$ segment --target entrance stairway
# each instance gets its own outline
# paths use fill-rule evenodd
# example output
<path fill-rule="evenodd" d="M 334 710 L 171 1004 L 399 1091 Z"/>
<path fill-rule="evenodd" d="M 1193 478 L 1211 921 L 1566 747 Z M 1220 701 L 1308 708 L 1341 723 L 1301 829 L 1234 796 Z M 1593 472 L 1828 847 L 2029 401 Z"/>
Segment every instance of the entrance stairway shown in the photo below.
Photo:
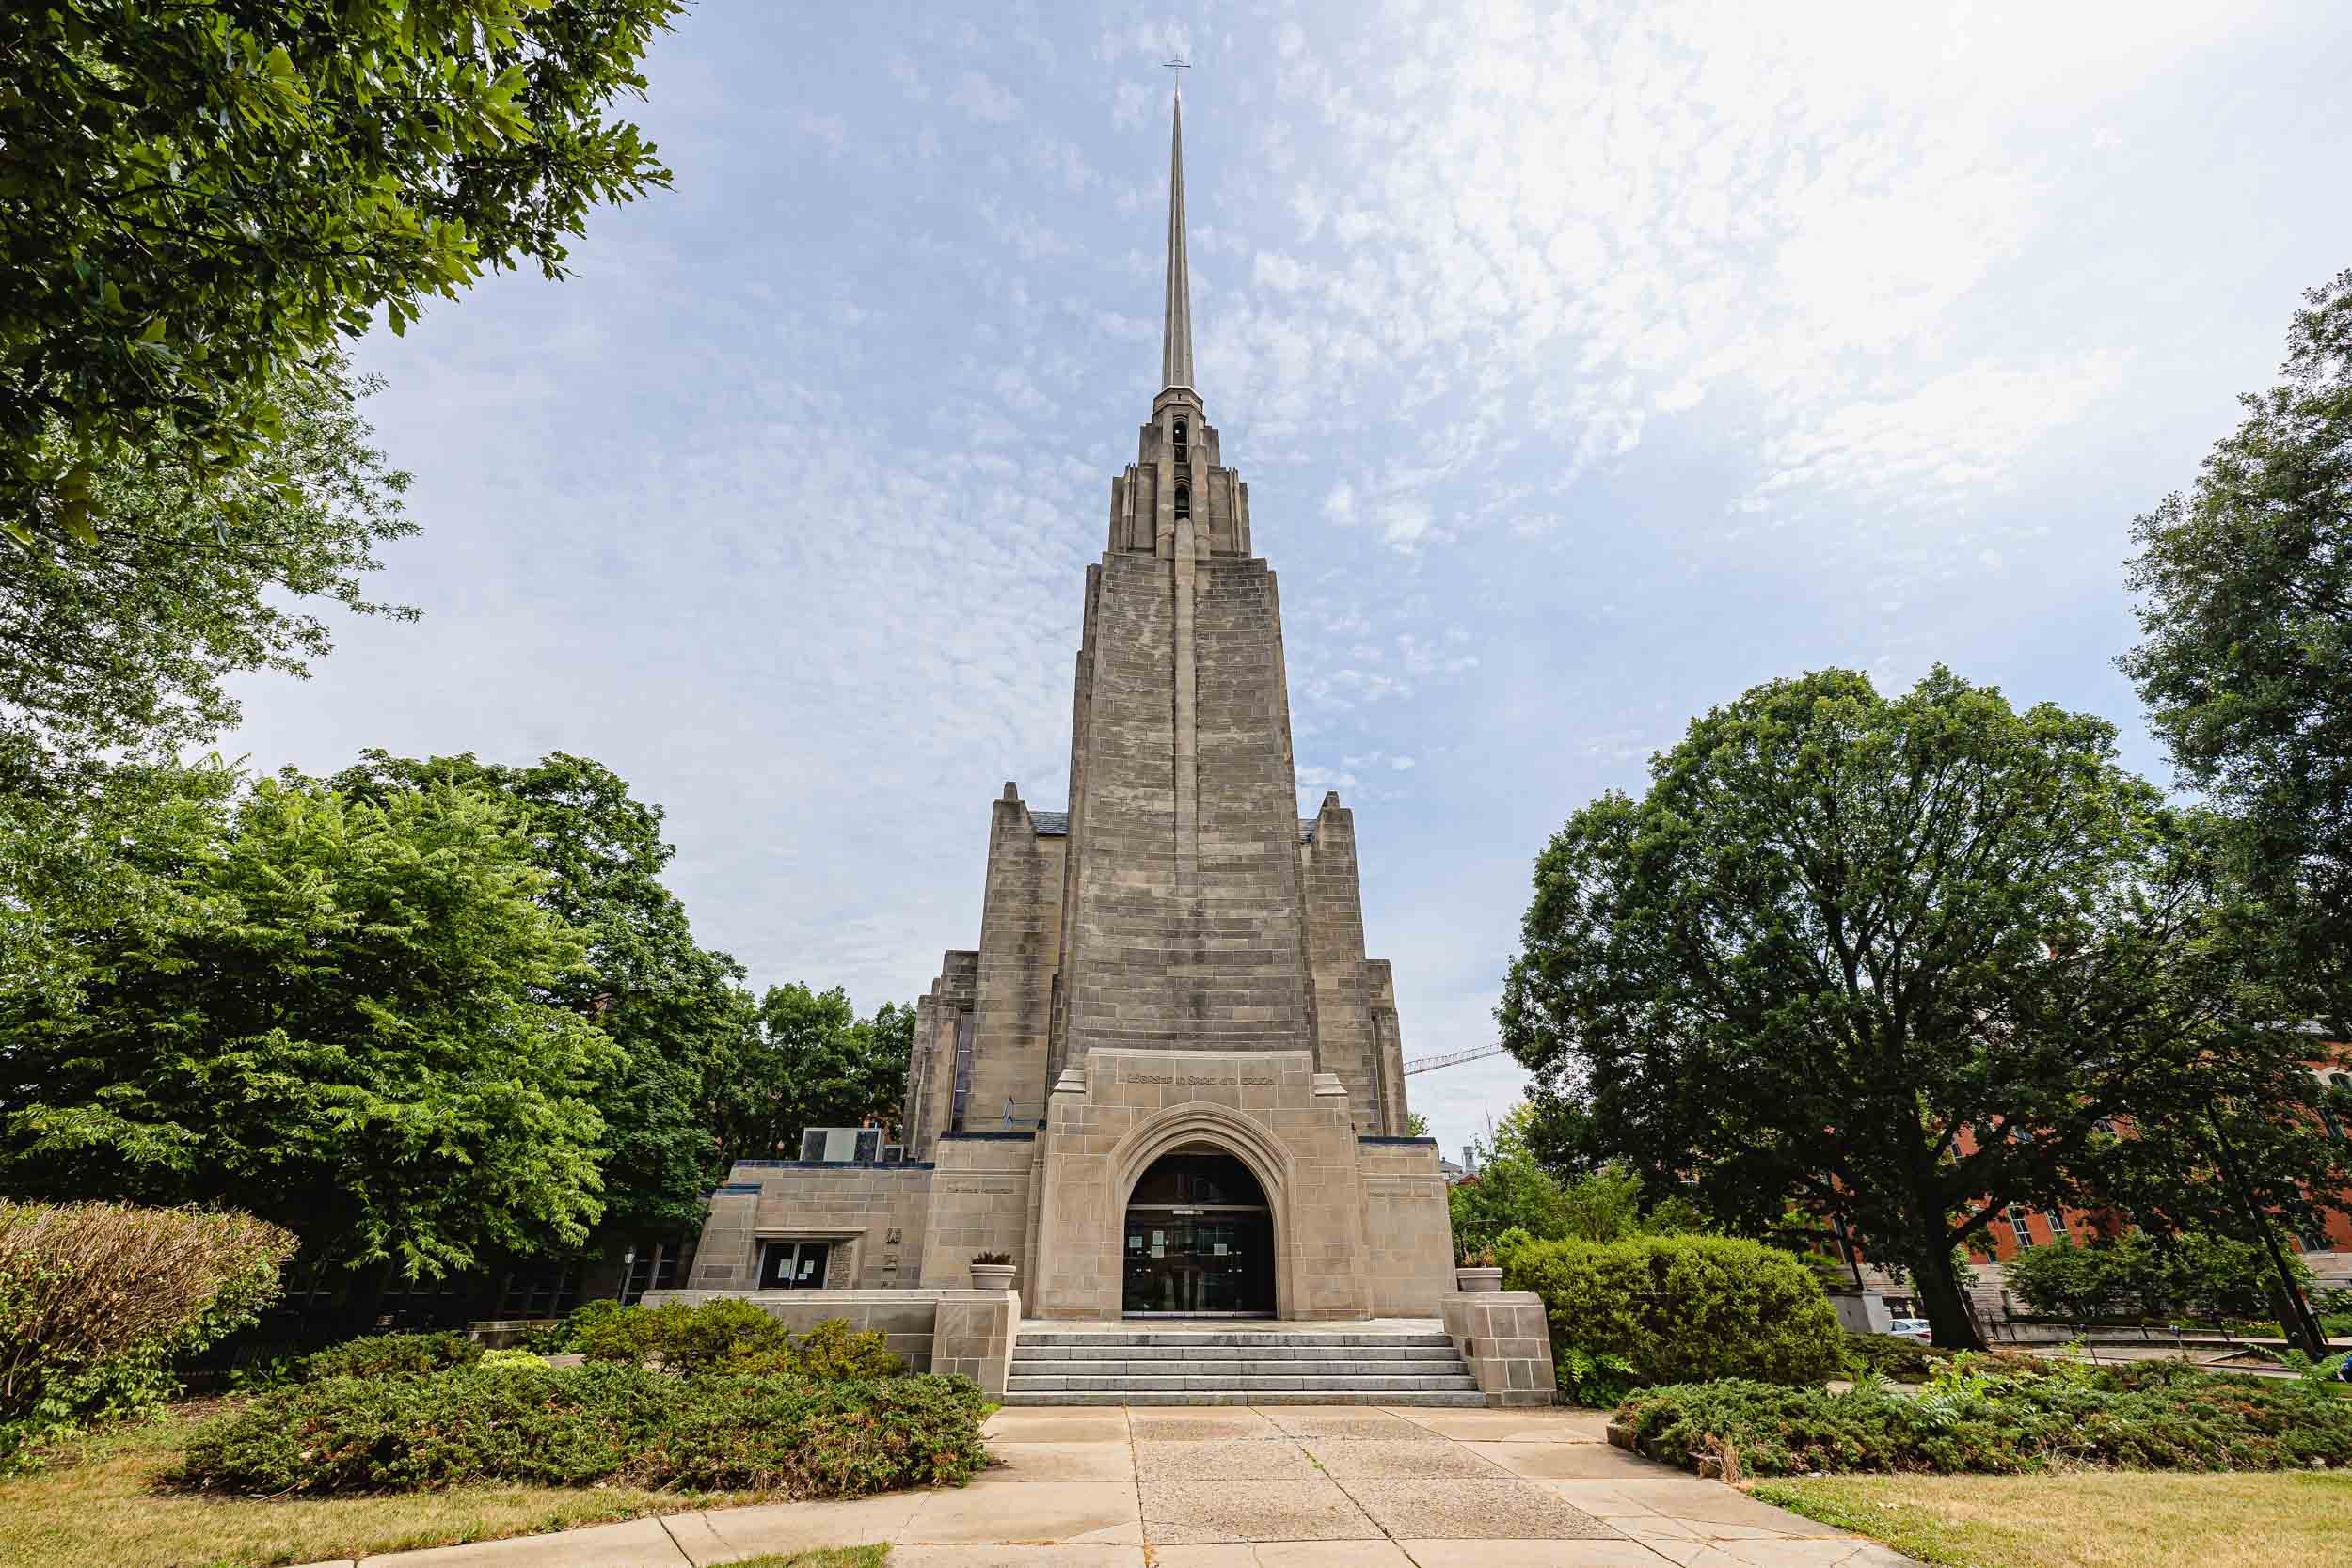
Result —
<path fill-rule="evenodd" d="M 1360 1333 L 1266 1329 L 1063 1328 L 1024 1324 L 1011 1348 L 1005 1405 L 1092 1405 L 1332 1404 L 1483 1406 L 1486 1402 L 1448 1336 L 1443 1331 Z"/>

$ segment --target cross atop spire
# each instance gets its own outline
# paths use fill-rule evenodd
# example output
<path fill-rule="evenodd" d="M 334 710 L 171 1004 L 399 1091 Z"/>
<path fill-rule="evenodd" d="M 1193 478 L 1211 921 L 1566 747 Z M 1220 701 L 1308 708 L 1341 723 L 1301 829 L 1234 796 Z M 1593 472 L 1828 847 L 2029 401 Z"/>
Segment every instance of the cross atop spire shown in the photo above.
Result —
<path fill-rule="evenodd" d="M 1182 151 L 1181 90 L 1179 86 L 1174 101 L 1169 192 L 1169 212 L 1167 269 L 1167 297 L 1163 349 L 1163 388 L 1193 388 L 1193 364 Z M 1172 69 L 1186 69 L 1188 62 L 1178 60 L 1168 62 Z"/>

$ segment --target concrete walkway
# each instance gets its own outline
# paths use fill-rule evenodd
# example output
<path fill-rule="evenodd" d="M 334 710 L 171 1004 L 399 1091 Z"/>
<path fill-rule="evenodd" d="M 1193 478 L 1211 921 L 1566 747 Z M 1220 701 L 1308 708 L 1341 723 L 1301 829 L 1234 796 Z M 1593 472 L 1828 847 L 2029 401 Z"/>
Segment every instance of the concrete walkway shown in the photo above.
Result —
<path fill-rule="evenodd" d="M 963 1489 L 898 1493 L 847 1503 L 795 1503 L 688 1513 L 529 1538 L 369 1557 L 363 1568 L 709 1568 L 759 1554 L 891 1542 L 893 1568 L 1907 1568 L 1912 1559 L 1606 1445 L 1598 1412 L 1275 1406 L 999 1410 L 985 1429 L 1000 1463 Z"/>

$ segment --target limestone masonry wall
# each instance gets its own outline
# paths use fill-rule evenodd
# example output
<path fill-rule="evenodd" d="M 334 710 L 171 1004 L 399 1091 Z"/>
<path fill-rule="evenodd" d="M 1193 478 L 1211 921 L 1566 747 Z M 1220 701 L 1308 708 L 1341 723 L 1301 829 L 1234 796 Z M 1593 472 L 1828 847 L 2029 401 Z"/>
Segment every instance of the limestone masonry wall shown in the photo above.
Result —
<path fill-rule="evenodd" d="M 1032 815 L 1009 784 L 993 810 L 976 987 L 976 1059 L 967 1129 L 977 1131 L 1020 1127 L 1032 1130 L 1043 1117 L 1054 984 L 1059 958 L 1064 838 L 1040 836 Z"/>
<path fill-rule="evenodd" d="M 1446 1186 L 1438 1164 L 1438 1149 L 1433 1139 L 1374 1138 L 1358 1141 L 1359 1170 L 1370 1255 L 1368 1266 L 1375 1316 L 1437 1317 L 1444 1298 L 1455 1291 L 1452 1235 Z"/>
<path fill-rule="evenodd" d="M 922 1165 L 868 1166 L 740 1162 L 714 1196 L 688 1284 L 694 1290 L 747 1290 L 757 1284 L 758 1243 L 763 1240 L 814 1240 L 833 1243 L 825 1282 L 830 1289 L 886 1289 L 915 1284 L 922 1263 L 933 1171 Z"/>
<path fill-rule="evenodd" d="M 935 1147 L 936 1162 L 930 1187 L 931 1211 L 922 1255 L 920 1280 L 925 1287 L 945 1288 L 967 1283 L 970 1259 L 979 1252 L 1007 1252 L 1026 1275 L 1025 1253 L 1029 1212 L 1029 1187 L 1036 1148 L 1034 1134 L 991 1133 L 945 1134 Z"/>
<path fill-rule="evenodd" d="M 1192 946 L 1182 985 L 1184 1035 L 1170 1044 L 1203 1049 L 1312 1050 L 1314 1040 L 1310 1010 L 1304 902 L 1300 892 L 1296 800 L 1287 703 L 1279 657 L 1279 620 L 1275 577 L 1261 560 L 1216 559 L 1202 567 L 1195 616 L 1199 809 L 1198 895 L 1170 936 Z"/>
<path fill-rule="evenodd" d="M 1090 666 L 1088 673 L 1082 765 L 1076 769 L 1069 850 L 1075 862 L 1064 983 L 1067 1011 L 1065 1062 L 1098 1045 L 1168 1046 L 1183 1028 L 1181 997 L 1171 965 L 1179 924 L 1175 917 L 1172 670 L 1174 624 L 1168 566 L 1151 555 L 1112 554 L 1089 577 Z"/>

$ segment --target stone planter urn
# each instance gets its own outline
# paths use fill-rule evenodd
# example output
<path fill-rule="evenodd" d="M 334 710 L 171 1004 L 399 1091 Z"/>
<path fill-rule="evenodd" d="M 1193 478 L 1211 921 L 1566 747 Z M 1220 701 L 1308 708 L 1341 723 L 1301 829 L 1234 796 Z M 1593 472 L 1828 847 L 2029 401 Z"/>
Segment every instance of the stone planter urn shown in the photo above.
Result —
<path fill-rule="evenodd" d="M 972 1289 L 1001 1291 L 1012 1289 L 1017 1268 L 1013 1263 L 984 1263 L 975 1262 L 968 1265 Z"/>
<path fill-rule="evenodd" d="M 1456 1271 L 1458 1289 L 1465 1293 L 1483 1293 L 1499 1292 L 1502 1289 L 1502 1270 L 1499 1267 L 1481 1267 L 1460 1266 Z"/>

